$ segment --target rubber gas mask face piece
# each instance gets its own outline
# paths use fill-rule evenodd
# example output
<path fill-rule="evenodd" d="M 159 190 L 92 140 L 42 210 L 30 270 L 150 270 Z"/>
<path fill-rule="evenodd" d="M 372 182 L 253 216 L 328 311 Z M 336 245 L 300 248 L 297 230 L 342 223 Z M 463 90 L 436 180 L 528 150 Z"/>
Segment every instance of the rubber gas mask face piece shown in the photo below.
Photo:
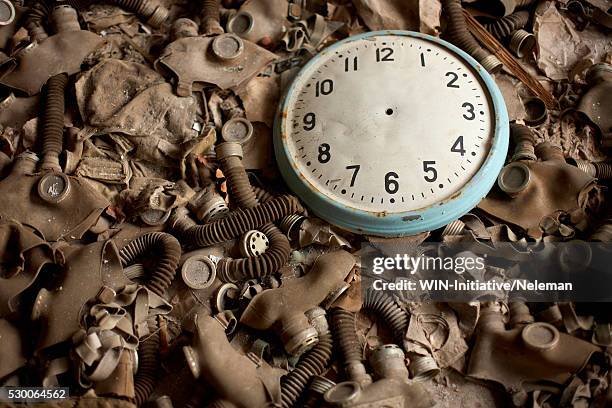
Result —
<path fill-rule="evenodd" d="M 67 176 L 61 173 L 48 172 L 43 175 L 30 175 L 18 174 L 14 171 L 0 183 L 0 213 L 9 218 L 14 219 L 37 230 L 47 241 L 56 241 L 60 239 L 72 240 L 81 238 L 84 233 L 95 224 L 104 209 L 108 206 L 109 202 L 88 184 L 84 179 Z"/>
<path fill-rule="evenodd" d="M 80 72 L 82 63 L 86 56 L 103 44 L 104 39 L 98 35 L 86 30 L 81 30 L 77 18 L 76 11 L 68 6 L 55 7 L 52 13 L 52 17 L 57 33 L 39 43 L 34 42 L 24 48 L 15 55 L 18 64 L 13 71 L 3 77 L 0 81 L 3 85 L 19 90 L 30 96 L 37 94 L 50 77 L 63 73 L 70 75 Z"/>
<path fill-rule="evenodd" d="M 208 83 L 216 85 L 223 89 L 234 88 L 245 83 L 276 58 L 275 55 L 251 42 L 244 40 L 233 34 L 223 34 L 215 37 L 189 37 L 180 39 L 167 46 L 163 54 L 155 63 L 157 69 L 172 73 L 177 79 L 177 94 L 182 97 L 191 95 L 193 83 Z"/>

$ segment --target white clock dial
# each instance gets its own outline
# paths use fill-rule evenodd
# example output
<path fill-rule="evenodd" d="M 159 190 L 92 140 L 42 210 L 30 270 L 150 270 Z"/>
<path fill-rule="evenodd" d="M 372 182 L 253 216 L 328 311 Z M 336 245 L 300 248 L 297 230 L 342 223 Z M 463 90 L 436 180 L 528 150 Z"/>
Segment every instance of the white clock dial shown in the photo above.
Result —
<path fill-rule="evenodd" d="M 494 109 L 485 85 L 477 71 L 451 50 L 435 42 L 420 38 L 395 35 L 381 35 L 348 42 L 323 55 L 298 76 L 289 97 L 281 131 L 295 170 L 316 190 L 345 206 L 371 212 L 395 213 L 421 209 L 454 197 L 478 171 L 488 156 L 495 130 Z"/>

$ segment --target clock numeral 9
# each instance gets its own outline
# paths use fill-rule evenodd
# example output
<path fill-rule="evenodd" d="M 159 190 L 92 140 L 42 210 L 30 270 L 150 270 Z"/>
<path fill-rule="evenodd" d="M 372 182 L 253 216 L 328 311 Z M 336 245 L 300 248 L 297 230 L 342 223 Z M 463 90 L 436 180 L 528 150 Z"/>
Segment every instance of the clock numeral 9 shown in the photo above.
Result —
<path fill-rule="evenodd" d="M 428 182 L 435 182 L 437 179 L 438 174 L 436 169 L 432 166 L 437 162 L 433 161 L 423 161 L 423 169 L 425 173 L 431 173 L 431 175 L 425 174 L 424 179 Z"/>
<path fill-rule="evenodd" d="M 318 97 L 322 95 L 328 95 L 332 93 L 333 91 L 334 84 L 332 80 L 331 79 L 327 79 L 325 80 L 316 82 L 315 91 L 315 96 Z"/>
<path fill-rule="evenodd" d="M 467 108 L 467 112 L 462 115 L 467 120 L 471 120 L 475 119 L 476 116 L 474 111 L 474 107 L 471 103 L 467 102 L 466 102 L 461 105 L 463 108 Z"/>
<path fill-rule="evenodd" d="M 399 184 L 397 180 L 399 177 L 397 173 L 393 172 L 388 172 L 385 176 L 385 189 L 387 193 L 392 194 L 396 193 L 399 189 Z"/>
<path fill-rule="evenodd" d="M 318 150 L 318 161 L 323 164 L 329 162 L 331 158 L 330 147 L 330 145 L 326 143 L 323 143 L 319 145 Z"/>
<path fill-rule="evenodd" d="M 311 112 L 306 114 L 303 118 L 304 126 L 303 125 L 304 130 L 309 131 L 313 130 L 315 128 L 316 124 L 316 117 L 314 113 Z"/>

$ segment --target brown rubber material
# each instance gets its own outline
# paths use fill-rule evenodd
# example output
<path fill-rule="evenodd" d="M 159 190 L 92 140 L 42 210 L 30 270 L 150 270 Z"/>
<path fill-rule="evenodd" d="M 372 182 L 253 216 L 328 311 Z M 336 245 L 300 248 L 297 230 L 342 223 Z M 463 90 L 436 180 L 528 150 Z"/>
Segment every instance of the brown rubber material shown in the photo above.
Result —
<path fill-rule="evenodd" d="M 267 202 L 248 209 L 235 211 L 229 215 L 219 220 L 204 225 L 190 224 L 177 224 L 179 231 L 185 238 L 188 244 L 199 247 L 209 246 L 224 242 L 235 238 L 251 230 L 260 228 L 267 224 L 277 221 L 288 215 L 299 213 L 304 211 L 296 197 L 286 195 L 277 197 Z"/>
<path fill-rule="evenodd" d="M 181 254 L 181 248 L 177 239 L 173 236 L 169 234 L 160 232 L 155 232 L 142 235 L 131 242 L 120 250 L 120 254 L 121 262 L 124 267 L 129 265 L 142 255 L 150 251 L 154 254 L 159 254 L 160 258 L 156 264 L 155 268 L 149 276 L 145 286 L 150 290 L 156 294 L 163 297 L 164 292 L 170 285 L 174 278 Z"/>
<path fill-rule="evenodd" d="M 495 38 L 502 40 L 511 35 L 514 31 L 525 27 L 529 19 L 529 11 L 517 11 L 494 22 L 482 24 Z"/>

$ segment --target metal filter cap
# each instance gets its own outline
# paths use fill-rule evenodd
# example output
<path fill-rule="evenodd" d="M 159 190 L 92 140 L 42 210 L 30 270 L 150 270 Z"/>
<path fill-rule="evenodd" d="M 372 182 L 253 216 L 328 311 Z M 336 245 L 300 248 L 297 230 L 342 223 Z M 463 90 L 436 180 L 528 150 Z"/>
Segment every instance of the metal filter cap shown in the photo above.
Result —
<path fill-rule="evenodd" d="M 227 121 L 222 128 L 221 135 L 223 140 L 227 142 L 235 142 L 240 143 L 244 145 L 251 137 L 253 134 L 253 127 L 250 121 L 244 118 L 238 117 Z"/>
<path fill-rule="evenodd" d="M 528 348 L 538 351 L 548 350 L 556 346 L 559 341 L 560 337 L 558 329 L 549 323 L 539 322 L 533 323 L 526 326 L 521 333 L 522 340 Z"/>
<path fill-rule="evenodd" d="M 247 257 L 251 257 L 258 256 L 262 254 L 266 251 L 269 246 L 269 241 L 265 234 L 259 231 L 255 230 L 249 230 L 243 237 L 240 243 L 240 251 L 243 256 Z"/>
<path fill-rule="evenodd" d="M 524 163 L 518 162 L 512 162 L 504 167 L 499 174 L 497 182 L 501 190 L 511 195 L 516 195 L 525 189 L 528 185 L 530 181 L 530 169 Z"/>
<path fill-rule="evenodd" d="M 548 112 L 545 103 L 542 99 L 535 97 L 531 97 L 524 100 L 524 105 L 527 116 L 524 120 L 526 125 L 532 126 L 536 126 L 540 125 L 545 122 L 548 116 Z"/>
<path fill-rule="evenodd" d="M 245 35 L 252 31 L 254 24 L 254 20 L 253 16 L 249 13 L 244 11 L 240 11 L 230 18 L 227 24 L 227 28 L 228 32 L 234 33 L 238 35 Z"/>
<path fill-rule="evenodd" d="M 69 179 L 65 174 L 59 173 L 46 173 L 40 180 L 38 184 L 38 193 L 41 199 L 49 203 L 56 204 L 65 199 L 70 193 L 70 183 Z"/>
<path fill-rule="evenodd" d="M 358 382 L 354 381 L 346 381 L 337 384 L 326 392 L 324 396 L 325 401 L 332 404 L 341 405 L 347 405 L 356 402 L 359 397 L 361 393 L 361 387 Z"/>
<path fill-rule="evenodd" d="M 171 211 L 165 211 L 158 209 L 153 209 L 151 208 L 146 210 L 142 213 L 140 215 L 141 220 L 146 224 L 152 226 L 162 225 L 167 221 L 170 216 Z"/>
<path fill-rule="evenodd" d="M 199 255 L 195 255 L 184 262 L 181 269 L 181 275 L 186 285 L 193 289 L 204 289 L 210 286 L 214 282 L 216 275 L 216 267 L 212 260 L 205 256 Z"/>
<path fill-rule="evenodd" d="M 8 0 L 0 0 L 0 26 L 8 25 L 12 23 L 16 15 L 14 5 Z"/>
<path fill-rule="evenodd" d="M 234 59 L 238 57 L 242 54 L 244 47 L 243 42 L 241 38 L 234 34 L 221 34 L 214 39 L 212 43 L 212 50 L 214 55 L 219 59 L 228 61 Z"/>

